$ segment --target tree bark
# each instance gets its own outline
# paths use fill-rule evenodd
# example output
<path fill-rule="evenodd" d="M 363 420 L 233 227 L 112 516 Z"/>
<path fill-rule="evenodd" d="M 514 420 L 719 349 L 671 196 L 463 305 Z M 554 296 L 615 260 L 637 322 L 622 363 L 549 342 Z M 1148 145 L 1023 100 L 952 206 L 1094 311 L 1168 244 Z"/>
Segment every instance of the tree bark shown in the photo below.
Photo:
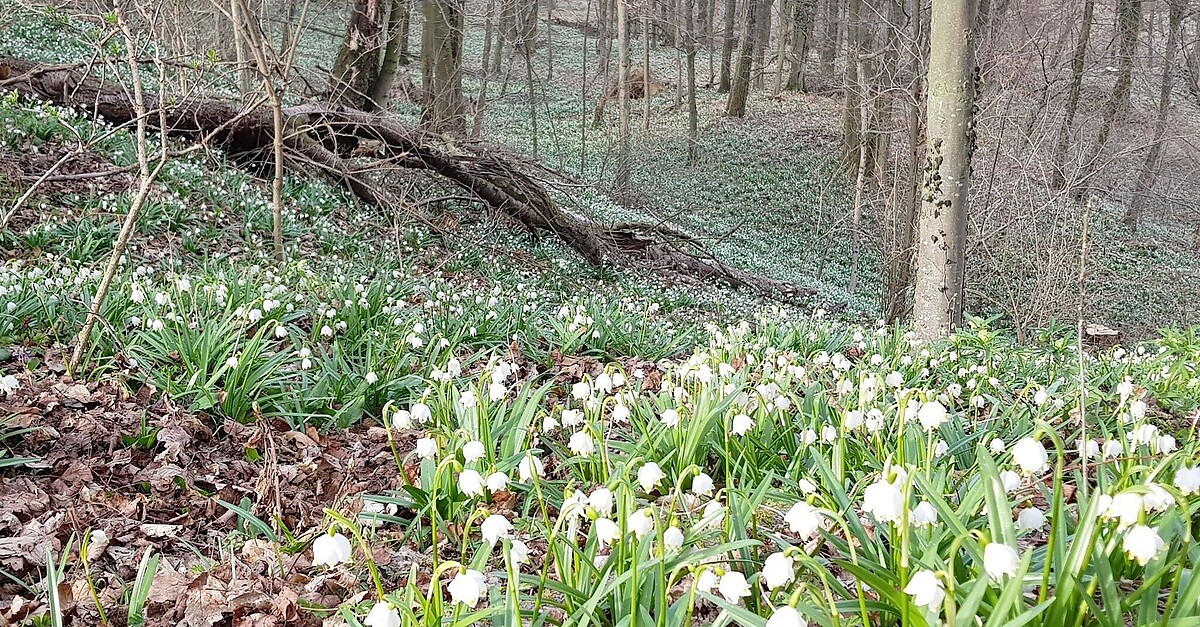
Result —
<path fill-rule="evenodd" d="M 365 104 L 367 110 L 386 110 L 392 89 L 402 63 L 401 47 L 402 40 L 407 37 L 405 25 L 409 19 L 407 0 L 392 0 L 388 17 L 388 39 L 378 71 L 372 83 L 368 99 Z"/>
<path fill-rule="evenodd" d="M 742 35 L 738 53 L 737 64 L 733 75 L 727 103 L 726 115 L 733 117 L 744 117 L 749 92 L 755 40 L 757 13 L 762 0 L 746 0 L 743 22 Z"/>
<path fill-rule="evenodd" d="M 754 60 L 752 68 L 757 68 L 757 72 L 753 72 L 754 80 L 754 87 L 760 91 L 765 88 L 766 61 L 765 55 L 770 46 L 770 40 L 772 29 L 772 15 L 774 0 L 759 0 L 758 4 L 755 35 Z"/>
<path fill-rule="evenodd" d="M 919 219 L 913 320 L 915 333 L 921 341 L 931 341 L 945 336 L 962 323 L 969 182 L 973 143 L 975 84 L 973 0 L 933 0 L 931 20 L 931 51 L 928 73 L 927 126 L 928 142 L 922 207 Z"/>
<path fill-rule="evenodd" d="M 737 0 L 725 0 L 724 7 L 721 59 L 718 93 L 728 93 L 731 88 L 731 71 L 732 59 L 735 42 L 734 24 L 738 5 Z M 752 0 L 743 0 L 744 3 Z"/>
<path fill-rule="evenodd" d="M 1084 0 L 1083 14 L 1081 28 L 1072 59 L 1072 75 L 1064 119 L 1059 131 L 1053 156 L 1052 187 L 1056 189 L 1063 189 L 1066 181 L 1065 164 L 1070 138 L 1079 104 L 1085 60 L 1093 21 L 1095 0 Z"/>
<path fill-rule="evenodd" d="M 1165 46 L 1165 57 L 1163 65 L 1156 124 L 1153 139 L 1139 173 L 1132 197 L 1123 218 L 1124 225 L 1132 232 L 1136 233 L 1146 204 L 1146 197 L 1154 183 L 1165 140 L 1174 80 L 1176 49 L 1179 44 L 1180 29 L 1186 10 L 1187 0 L 1169 0 L 1168 34 Z"/>
<path fill-rule="evenodd" d="M 1081 177 L 1086 179 L 1099 168 L 1099 161 L 1107 146 L 1112 130 L 1119 115 L 1128 105 L 1131 89 L 1134 60 L 1141 23 L 1142 0 L 1119 0 L 1118 9 L 1118 25 L 1121 36 L 1118 71 L 1118 75 L 1111 95 L 1102 117 L 1101 126 L 1088 158 L 1084 162 L 1084 170 Z"/>
<path fill-rule="evenodd" d="M 841 0 L 826 0 L 824 19 L 824 35 L 821 46 L 820 53 L 821 62 L 820 67 L 822 76 L 833 78 L 834 66 L 839 47 L 839 25 Z"/>
<path fill-rule="evenodd" d="M 355 0 L 344 38 L 333 65 L 331 88 L 331 99 L 359 109 L 372 109 L 377 107 L 371 101 L 372 88 L 378 75 L 384 48 L 382 39 L 383 31 L 383 9 L 382 0 Z"/>
<path fill-rule="evenodd" d="M 908 109 L 902 113 L 907 122 L 907 180 L 897 223 L 896 246 L 892 256 L 894 260 L 889 277 L 885 303 L 885 315 L 888 322 L 895 322 L 905 317 L 911 304 L 909 297 L 912 283 L 914 253 L 913 244 L 916 238 L 916 223 L 921 201 L 921 144 L 923 111 L 921 106 L 922 98 L 922 87 L 920 71 L 924 63 L 924 49 L 921 42 L 923 31 L 921 5 L 924 0 L 913 0 L 909 10 L 910 21 L 909 54 L 909 72 L 911 76 L 910 97 L 902 106 Z"/>
<path fill-rule="evenodd" d="M 462 92 L 462 72 L 463 0 L 422 0 L 424 23 L 422 34 L 422 49 L 423 75 L 426 103 L 421 122 L 433 131 L 453 133 L 462 132 L 465 126 L 465 111 Z"/>
<path fill-rule="evenodd" d="M 789 90 L 802 91 L 806 90 L 805 79 L 806 60 L 809 53 L 812 33 L 817 5 L 816 0 L 796 0 L 790 54 L 790 68 L 785 89 Z"/>
<path fill-rule="evenodd" d="M 626 0 L 616 0 L 617 4 L 616 10 L 618 49 L 618 86 L 619 108 L 618 152 L 615 182 L 615 188 L 618 195 L 627 194 L 630 190 L 630 114 L 631 105 L 629 87 L 629 24 L 627 12 Z"/>

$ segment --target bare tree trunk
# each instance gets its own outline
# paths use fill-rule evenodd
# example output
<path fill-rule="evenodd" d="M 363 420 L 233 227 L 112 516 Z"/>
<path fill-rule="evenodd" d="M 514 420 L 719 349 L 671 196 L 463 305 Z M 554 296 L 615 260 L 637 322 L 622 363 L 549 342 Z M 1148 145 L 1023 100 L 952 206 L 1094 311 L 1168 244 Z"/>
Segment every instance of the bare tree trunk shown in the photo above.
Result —
<path fill-rule="evenodd" d="M 1123 219 L 1125 226 L 1136 233 L 1146 202 L 1146 197 L 1154 183 L 1166 133 L 1174 80 L 1176 49 L 1178 45 L 1180 29 L 1186 10 L 1187 0 L 1169 0 L 1168 34 L 1166 44 L 1154 137 L 1139 174 L 1133 194 Z"/>
<path fill-rule="evenodd" d="M 903 115 L 907 122 L 907 176 L 905 193 L 898 219 L 894 268 L 891 273 L 885 301 L 885 313 L 889 322 L 895 322 L 905 317 L 909 306 L 914 254 L 913 245 L 916 238 L 916 222 L 921 200 L 921 122 L 923 118 L 921 78 L 920 71 L 924 63 L 924 52 L 921 40 L 924 30 L 921 17 L 922 0 L 913 0 L 908 12 L 910 17 L 909 58 L 909 72 L 911 76 L 910 95 Z"/>
<path fill-rule="evenodd" d="M 780 21 L 777 52 L 777 63 L 773 95 L 777 97 L 781 94 L 785 83 L 784 76 L 787 71 L 786 57 L 788 56 L 789 44 L 794 35 L 795 20 L 792 18 L 799 0 L 780 0 Z"/>
<path fill-rule="evenodd" d="M 927 122 L 928 142 L 923 202 L 919 221 L 913 319 L 915 332 L 920 340 L 930 341 L 947 335 L 962 322 L 969 181 L 973 144 L 975 86 L 974 75 L 974 2 L 970 0 L 933 0 L 931 20 L 931 53 L 928 72 L 928 97 Z"/>
<path fill-rule="evenodd" d="M 824 28 L 825 32 L 820 49 L 821 71 L 823 76 L 832 78 L 834 70 L 834 63 L 837 57 L 839 46 L 839 25 L 841 0 L 825 0 Z"/>
<path fill-rule="evenodd" d="M 1093 20 L 1095 0 L 1084 0 L 1083 15 L 1081 28 L 1072 59 L 1072 75 L 1064 119 L 1059 131 L 1053 159 L 1052 185 L 1054 189 L 1063 189 L 1066 181 L 1065 172 L 1065 164 L 1070 138 L 1078 108 L 1080 98 L 1084 66 Z"/>
<path fill-rule="evenodd" d="M 762 0 L 747 0 L 745 6 L 742 34 L 737 63 L 728 97 L 726 115 L 733 117 L 744 117 L 749 91 L 756 29 L 755 31 L 758 8 Z"/>
<path fill-rule="evenodd" d="M 422 0 L 424 27 L 422 31 L 422 46 L 423 78 L 427 100 L 422 119 L 423 125 L 440 132 L 462 132 L 465 124 L 462 91 L 462 74 L 461 70 L 463 23 L 463 0 Z"/>
<path fill-rule="evenodd" d="M 552 15 L 555 8 L 555 0 L 547 0 L 547 11 L 545 23 L 546 39 L 547 65 L 547 82 L 553 81 L 554 65 L 554 48 L 552 36 L 553 32 L 552 25 Z"/>
<path fill-rule="evenodd" d="M 402 20 L 400 26 L 399 53 L 399 61 L 400 65 L 408 65 L 410 58 L 410 54 L 409 49 L 412 17 L 413 11 L 412 0 L 395 0 L 403 5 Z"/>
<path fill-rule="evenodd" d="M 481 55 L 480 90 L 477 98 L 474 117 L 470 134 L 474 138 L 478 138 L 481 131 L 481 127 L 487 100 L 488 84 L 490 76 L 489 66 L 492 52 L 494 33 L 494 24 L 496 8 L 496 0 L 488 0 L 485 17 L 483 50 Z M 400 3 L 405 0 L 396 0 Z M 500 43 L 496 42 L 496 48 Z"/>
<path fill-rule="evenodd" d="M 642 24 L 643 64 L 643 91 L 642 95 L 643 101 L 643 115 L 641 126 L 641 131 L 648 131 L 650 127 L 651 109 L 651 79 L 650 56 L 650 22 L 649 17 L 643 17 Z"/>
<path fill-rule="evenodd" d="M 757 12 L 753 68 L 757 68 L 757 73 L 752 69 L 754 80 L 754 87 L 760 91 L 765 88 L 766 61 L 765 53 L 769 47 L 773 21 L 772 15 L 774 0 L 759 0 L 760 5 Z"/>
<path fill-rule="evenodd" d="M 731 88 L 731 66 L 735 40 L 734 25 L 738 5 L 737 0 L 725 0 L 723 21 L 723 35 L 718 93 L 728 93 Z M 752 0 L 743 0 L 744 3 Z"/>
<path fill-rule="evenodd" d="M 688 110 L 688 165 L 696 164 L 699 155 L 698 134 L 698 113 L 696 89 L 695 64 L 697 35 L 695 25 L 695 0 L 686 0 L 685 7 L 686 33 L 681 41 L 686 41 L 687 90 Z"/>
<path fill-rule="evenodd" d="M 848 173 L 854 174 L 860 160 L 860 151 L 864 150 L 863 134 L 865 130 L 860 125 L 859 105 L 866 97 L 867 84 L 859 81 L 861 60 L 867 50 L 862 22 L 862 8 L 863 0 L 849 0 L 847 15 L 847 46 L 846 65 L 843 83 L 842 133 L 843 139 L 843 161 L 845 169 Z"/>
<path fill-rule="evenodd" d="M 376 108 L 370 97 L 379 70 L 384 49 L 382 40 L 383 28 L 383 8 L 381 0 L 355 0 L 344 38 L 334 63 L 332 72 L 331 99 L 364 110 Z"/>
<path fill-rule="evenodd" d="M 585 9 L 584 27 L 582 31 L 582 45 L 581 50 L 583 74 L 580 84 L 581 98 L 579 173 L 581 178 L 586 178 L 587 138 L 587 122 L 588 88 L 587 72 L 588 64 L 588 43 L 587 34 L 590 23 L 592 0 L 588 0 Z M 600 0 L 602 6 L 605 0 Z M 605 28 L 602 22 L 601 29 Z"/>
<path fill-rule="evenodd" d="M 801 91 L 806 90 L 805 79 L 806 62 L 809 52 L 817 5 L 816 0 L 796 0 L 793 28 L 793 34 L 791 42 L 790 69 L 786 89 Z"/>
<path fill-rule="evenodd" d="M 244 98 L 251 90 L 251 77 L 245 45 L 245 42 L 239 37 L 235 37 L 235 50 L 237 66 L 238 87 L 240 93 Z M 230 0 L 230 11 L 236 29 L 244 18 L 241 14 L 238 0 Z"/>
<path fill-rule="evenodd" d="M 526 69 L 527 89 L 527 96 L 531 128 L 530 129 L 530 134 L 532 145 L 532 155 L 534 159 L 539 159 L 538 140 L 538 129 L 537 106 L 535 91 L 534 76 L 532 62 L 532 41 L 527 41 L 522 43 L 522 50 L 525 62 Z"/>
<path fill-rule="evenodd" d="M 861 249 L 863 206 L 868 167 L 867 158 L 868 151 L 864 148 L 858 151 L 858 160 L 855 181 L 855 188 L 851 226 L 851 261 L 847 287 L 847 291 L 851 294 L 856 293 Z M 859 123 L 859 128 L 864 134 L 868 126 L 868 119 L 869 111 L 867 99 L 859 99 L 858 103 Z M 856 69 L 858 73 L 857 81 L 860 85 L 865 83 L 863 64 L 856 64 Z"/>
<path fill-rule="evenodd" d="M 618 65 L 619 127 L 618 153 L 615 185 L 617 194 L 627 194 L 630 189 L 630 117 L 629 68 L 629 27 L 626 0 L 616 0 L 617 6 L 616 16 L 617 24 Z"/>
<path fill-rule="evenodd" d="M 1132 81 L 1133 66 L 1141 24 L 1141 14 L 1142 0 L 1119 0 L 1118 9 L 1118 24 L 1121 35 L 1120 56 L 1117 78 L 1109 101 L 1104 111 L 1100 129 L 1088 159 L 1084 163 L 1085 170 L 1081 178 L 1088 178 L 1099 166 L 1098 162 L 1106 147 L 1112 130 L 1119 115 L 1128 105 Z"/>
<path fill-rule="evenodd" d="M 386 110 L 390 98 L 390 94 L 401 65 L 401 43 L 406 34 L 403 24 L 408 20 L 408 0 L 392 0 L 388 20 L 388 39 L 378 71 L 372 83 L 368 100 L 365 104 L 372 108 L 366 110 Z M 485 38 L 490 37 L 490 26 L 485 34 Z M 484 58 L 488 57 L 485 51 Z"/>

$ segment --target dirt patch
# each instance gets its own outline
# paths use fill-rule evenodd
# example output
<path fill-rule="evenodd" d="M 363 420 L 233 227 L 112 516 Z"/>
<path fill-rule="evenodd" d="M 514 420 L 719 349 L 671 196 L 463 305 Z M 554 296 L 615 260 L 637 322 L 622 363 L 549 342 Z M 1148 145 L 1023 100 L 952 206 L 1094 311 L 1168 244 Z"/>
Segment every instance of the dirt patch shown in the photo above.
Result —
<path fill-rule="evenodd" d="M 282 424 L 261 420 L 255 425 L 221 422 L 182 410 L 148 386 L 128 390 L 119 382 L 74 382 L 53 358 L 33 372 L 18 374 L 22 386 L 0 403 L 0 416 L 11 417 L 7 429 L 32 428 L 6 445 L 14 457 L 38 457 L 31 465 L 0 469 L 0 568 L 26 584 L 0 577 L 0 623 L 17 623 L 46 610 L 41 584 L 48 559 L 68 554 L 68 568 L 59 589 L 67 624 L 96 625 L 99 618 L 80 564 L 79 541 L 87 533 L 92 538 L 88 561 L 100 599 L 113 625 L 125 624 L 122 593 L 135 580 L 139 563 L 149 551 L 162 556 L 147 610 L 150 625 L 207 625 L 320 624 L 322 612 L 305 608 L 333 608 L 357 591 L 359 578 L 345 571 L 312 572 L 306 545 L 322 527 L 325 506 L 353 512 L 363 507 L 358 495 L 396 489 L 400 481 L 384 429 L 368 427 L 333 435 L 293 431 Z M 243 505 L 264 521 L 279 521 L 300 539 L 276 546 L 217 501 Z M 390 547 L 375 559 L 402 573 L 421 557 L 403 546 Z"/>

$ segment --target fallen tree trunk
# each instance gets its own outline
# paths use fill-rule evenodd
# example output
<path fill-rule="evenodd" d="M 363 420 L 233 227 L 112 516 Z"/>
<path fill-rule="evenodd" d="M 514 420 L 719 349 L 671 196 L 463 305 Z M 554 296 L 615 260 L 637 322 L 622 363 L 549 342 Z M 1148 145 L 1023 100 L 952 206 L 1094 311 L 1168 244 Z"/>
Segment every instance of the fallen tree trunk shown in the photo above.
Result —
<path fill-rule="evenodd" d="M 559 208 L 545 187 L 530 174 L 546 169 L 527 158 L 480 143 L 449 143 L 440 135 L 397 123 L 387 117 L 332 103 L 309 103 L 284 108 L 286 162 L 291 170 L 315 170 L 333 178 L 364 203 L 385 207 L 394 201 L 379 173 L 397 167 L 434 173 L 473 195 L 495 210 L 520 222 L 532 232 L 551 232 L 581 254 L 591 264 L 643 265 L 720 281 L 762 293 L 808 298 L 815 290 L 731 268 L 717 261 L 696 239 L 658 225 L 626 224 L 607 226 Z M 274 127 L 270 111 L 212 98 L 171 98 L 168 110 L 160 113 L 158 94 L 145 94 L 144 104 L 152 130 L 205 142 L 220 148 L 233 159 L 244 162 L 262 162 L 272 151 Z M 0 55 L 0 65 L 7 64 L 10 77 L 0 80 L 0 89 L 15 90 L 22 96 L 71 107 L 118 125 L 135 121 L 136 107 L 122 86 L 86 74 L 80 65 L 46 65 Z"/>

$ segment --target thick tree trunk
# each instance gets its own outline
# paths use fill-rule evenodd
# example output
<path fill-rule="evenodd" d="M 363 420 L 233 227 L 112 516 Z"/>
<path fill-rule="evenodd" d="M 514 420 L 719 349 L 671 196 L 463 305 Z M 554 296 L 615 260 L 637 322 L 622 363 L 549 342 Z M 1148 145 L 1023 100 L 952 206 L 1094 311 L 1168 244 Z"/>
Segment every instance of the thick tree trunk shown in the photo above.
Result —
<path fill-rule="evenodd" d="M 1065 166 L 1070 138 L 1078 108 L 1080 98 L 1084 66 L 1093 20 L 1095 0 L 1084 0 L 1083 14 L 1081 28 L 1072 59 L 1072 74 L 1063 122 L 1059 130 L 1053 158 L 1052 185 L 1054 189 L 1062 189 L 1066 183 Z"/>
<path fill-rule="evenodd" d="M 384 53 L 383 34 L 383 0 L 355 0 L 344 38 L 334 63 L 332 72 L 331 99 L 352 107 L 366 110 L 376 108 L 375 104 L 371 103 L 371 96 Z"/>
<path fill-rule="evenodd" d="M 765 88 L 766 61 L 766 52 L 770 46 L 770 39 L 772 28 L 772 15 L 774 0 L 759 0 L 755 30 L 755 39 L 753 68 L 757 68 L 757 71 L 752 70 L 754 78 L 754 87 L 760 91 Z"/>
<path fill-rule="evenodd" d="M 762 4 L 762 0 L 746 0 L 743 22 L 742 35 L 738 53 L 737 64 L 733 75 L 727 103 L 726 115 L 734 117 L 744 117 L 750 85 L 753 56 L 758 8 Z"/>
<path fill-rule="evenodd" d="M 718 93 L 728 93 L 731 88 L 731 69 L 735 40 L 734 27 L 738 4 L 736 0 L 725 0 L 724 7 L 721 59 Z M 742 0 L 747 3 L 752 0 Z"/>
<path fill-rule="evenodd" d="M 1154 183 L 1163 146 L 1166 139 L 1167 124 L 1171 102 L 1171 95 L 1174 85 L 1175 62 L 1181 26 L 1186 10 L 1187 0 L 1169 0 L 1168 34 L 1165 49 L 1165 58 L 1163 63 L 1157 117 L 1153 139 L 1139 173 L 1132 197 L 1123 218 L 1124 225 L 1132 232 L 1136 232 L 1146 204 L 1146 197 Z"/>
<path fill-rule="evenodd" d="M 923 201 L 919 220 L 913 322 L 919 340 L 930 341 L 947 335 L 962 322 L 969 181 L 973 148 L 974 104 L 975 97 L 974 20 L 972 0 L 933 0 L 931 20 L 931 51 L 928 73 L 927 135 L 928 141 Z"/>
<path fill-rule="evenodd" d="M 806 61 L 809 53 L 817 5 L 816 0 L 796 0 L 790 54 L 790 68 L 785 89 L 799 91 L 806 91 L 805 78 Z"/>
<path fill-rule="evenodd" d="M 423 75 L 426 104 L 421 121 L 429 128 L 441 132 L 463 132 L 465 125 L 461 70 L 463 26 L 463 0 L 422 0 L 424 27 L 422 31 L 422 49 Z"/>
<path fill-rule="evenodd" d="M 860 160 L 860 151 L 865 150 L 864 137 L 866 130 L 862 125 L 859 109 L 861 104 L 866 98 L 867 83 L 859 79 L 867 73 L 860 70 L 860 65 L 869 48 L 862 20 L 863 0 L 849 0 L 847 12 L 847 49 L 845 71 L 843 82 L 842 133 L 843 139 L 843 161 L 846 172 L 855 177 Z"/>
<path fill-rule="evenodd" d="M 821 43 L 820 56 L 821 62 L 820 67 L 822 76 L 833 78 L 834 64 L 840 47 L 839 34 L 840 30 L 839 25 L 842 0 L 826 0 L 824 18 L 824 36 Z"/>
<path fill-rule="evenodd" d="M 386 46 L 378 72 L 373 80 L 366 105 L 366 110 L 386 110 L 391 92 L 402 63 L 401 48 L 402 41 L 407 35 L 404 25 L 408 20 L 408 0 L 391 0 L 391 5 L 388 17 L 388 38 Z"/>

